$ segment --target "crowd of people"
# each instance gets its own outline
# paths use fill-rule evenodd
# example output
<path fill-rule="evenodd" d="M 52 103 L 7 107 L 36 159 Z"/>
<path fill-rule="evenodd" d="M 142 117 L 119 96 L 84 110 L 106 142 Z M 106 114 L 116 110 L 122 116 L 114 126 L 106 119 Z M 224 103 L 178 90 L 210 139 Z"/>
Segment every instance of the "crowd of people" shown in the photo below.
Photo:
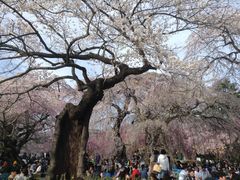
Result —
<path fill-rule="evenodd" d="M 50 154 L 48 153 L 34 154 L 30 154 L 24 153 L 19 157 L 22 158 L 17 161 L 18 160 L 14 160 L 13 162 L 5 160 L 6 161 L 0 160 L 0 180 L 26 180 L 45 179 L 47 171 L 50 161 Z"/>
<path fill-rule="evenodd" d="M 99 154 L 96 155 L 94 159 L 87 156 L 86 160 L 87 164 L 86 174 L 88 179 L 105 179 L 128 180 L 159 180 L 163 179 L 169 180 L 173 179 L 182 180 L 223 180 L 227 179 L 234 180 L 240 180 L 240 170 L 239 172 L 240 164 L 232 164 L 226 161 L 201 159 L 201 161 L 196 160 L 194 161 L 190 161 L 171 160 L 167 154 L 165 150 L 161 150 L 160 152 L 156 151 L 151 155 L 150 159 L 146 161 L 142 156 L 137 153 L 134 153 L 133 157 L 128 160 L 123 160 L 118 161 L 117 159 L 105 159 L 101 160 L 101 158 Z"/>
<path fill-rule="evenodd" d="M 86 179 L 93 180 L 101 179 L 105 180 L 109 179 L 122 180 L 159 180 L 163 179 L 169 180 L 173 179 L 182 180 L 224 180 L 228 179 L 233 180 L 240 180 L 239 164 L 235 163 L 232 164 L 226 161 L 202 159 L 201 160 L 197 159 L 193 161 L 170 159 L 165 150 L 154 151 L 147 161 L 137 150 L 130 159 L 120 159 L 117 157 L 109 159 L 103 159 L 98 153 L 91 156 L 86 155 L 84 161 L 85 165 Z M 0 160 L 0 180 L 35 180 L 46 179 L 47 171 L 50 161 L 50 157 L 49 153 L 33 154 L 27 154 L 25 153 L 21 155 L 21 164 L 17 161 L 9 162 Z"/>

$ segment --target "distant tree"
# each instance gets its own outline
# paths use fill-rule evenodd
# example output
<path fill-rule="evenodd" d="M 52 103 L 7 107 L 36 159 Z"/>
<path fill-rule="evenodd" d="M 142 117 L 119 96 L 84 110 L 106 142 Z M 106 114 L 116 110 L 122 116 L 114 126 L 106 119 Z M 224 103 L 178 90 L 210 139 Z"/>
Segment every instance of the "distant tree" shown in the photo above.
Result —
<path fill-rule="evenodd" d="M 213 86 L 217 91 L 221 91 L 227 93 L 237 95 L 235 96 L 240 97 L 240 91 L 238 86 L 237 83 L 233 83 L 229 80 L 225 78 L 226 79 L 220 80 L 215 82 Z"/>
<path fill-rule="evenodd" d="M 232 142 L 239 134 L 240 124 L 239 117 L 239 112 L 240 102 L 235 93 L 236 87 L 230 83 L 226 86 L 230 86 L 230 90 L 224 90 L 226 85 L 224 85 L 224 89 L 220 90 L 215 88 L 227 81 L 220 82 L 210 87 L 206 86 L 203 81 L 196 76 L 195 77 L 164 76 L 156 74 L 148 74 L 142 79 L 133 78 L 132 80 L 128 81 L 129 87 L 134 86 L 136 91 L 136 95 L 138 102 L 139 114 L 137 114 L 136 122 L 144 128 L 145 128 L 146 144 L 149 152 L 156 148 L 164 148 L 174 155 L 175 150 L 182 151 L 186 156 L 191 157 L 196 151 L 203 152 L 204 146 L 209 146 L 210 140 L 216 142 L 211 145 L 211 150 L 219 145 L 224 146 L 228 143 L 231 138 Z M 144 89 L 142 87 L 138 90 L 136 84 L 152 84 Z M 192 151 L 188 152 L 191 146 Z M 207 137 L 209 141 L 206 140 Z"/>
<path fill-rule="evenodd" d="M 12 95 L 10 92 L 19 91 L 22 89 L 26 89 L 32 86 L 33 83 L 37 83 L 42 74 L 38 73 L 36 74 L 32 74 L 25 77 L 24 81 L 9 81 L 8 85 L 4 86 L 0 84 L 1 91 L 9 92 L 9 95 L 3 96 L 0 97 L 0 158 L 8 161 L 19 160 L 19 154 L 24 145 L 25 145 L 31 141 L 39 141 L 43 136 L 46 132 L 51 138 L 52 134 L 52 130 L 55 124 L 55 116 L 59 113 L 65 102 L 63 99 L 66 95 L 67 89 L 71 88 L 67 86 L 64 87 L 64 82 L 59 82 L 58 86 L 53 86 L 50 88 L 42 88 L 38 90 L 34 90 L 25 94 L 20 96 L 19 94 Z"/>
<path fill-rule="evenodd" d="M 117 114 L 115 118 L 113 118 L 114 123 L 113 124 L 114 139 L 116 150 L 115 157 L 116 155 L 117 159 L 122 161 L 127 160 L 126 149 L 126 147 L 123 141 L 120 133 L 121 133 L 120 129 L 122 124 L 123 124 L 123 120 L 127 118 L 127 115 L 131 113 L 130 106 L 131 100 L 135 101 L 136 104 L 136 98 L 134 94 L 134 90 L 127 87 L 123 87 L 121 91 L 122 91 L 123 96 L 121 100 L 119 101 L 123 101 L 123 105 L 122 106 L 118 105 L 121 104 L 115 100 L 115 102 L 112 102 L 112 107 L 116 108 Z"/>
<path fill-rule="evenodd" d="M 106 132 L 110 130 L 115 125 L 118 114 L 114 109 L 111 109 L 111 103 L 114 101 L 123 112 L 126 101 L 124 88 L 126 84 L 129 89 L 134 89 L 134 101 L 132 98 L 128 108 L 129 113 L 122 122 L 120 134 L 122 141 L 126 146 L 126 149 L 129 155 L 137 149 L 142 148 L 146 151 L 146 156 L 154 150 L 163 148 L 167 149 L 170 154 L 174 157 L 176 151 L 180 152 L 189 158 L 194 157 L 196 153 L 208 153 L 220 148 L 227 147 L 230 141 L 234 142 L 239 133 L 238 132 L 240 128 L 239 114 L 237 109 L 239 108 L 239 98 L 236 97 L 234 85 L 230 85 L 234 91 L 219 90 L 219 87 L 225 80 L 217 82 L 211 86 L 206 86 L 199 75 L 194 74 L 191 76 L 177 76 L 175 75 L 169 76 L 156 73 L 148 73 L 135 77 L 132 76 L 127 78 L 124 83 L 119 84 L 111 90 L 116 93 L 106 92 L 107 96 L 97 105 L 96 110 L 92 117 L 92 123 L 91 128 L 97 128 L 101 131 Z M 107 137 L 103 137 L 104 145 L 109 150 L 114 148 L 114 142 L 110 140 L 106 141 Z M 110 138 L 114 139 L 114 135 L 109 133 Z M 102 151 L 99 146 L 96 150 Z M 113 155 L 111 150 L 109 154 Z"/>

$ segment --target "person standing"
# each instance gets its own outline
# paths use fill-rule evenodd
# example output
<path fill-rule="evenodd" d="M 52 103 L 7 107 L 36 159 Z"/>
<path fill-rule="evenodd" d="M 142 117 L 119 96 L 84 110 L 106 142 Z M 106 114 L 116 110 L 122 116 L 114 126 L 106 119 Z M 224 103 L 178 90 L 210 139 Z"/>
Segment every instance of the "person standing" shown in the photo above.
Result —
<path fill-rule="evenodd" d="M 142 164 L 140 169 L 141 179 L 142 180 L 147 180 L 148 178 L 148 172 L 147 174 L 148 170 L 146 166 L 145 168 L 145 164 Z"/>
<path fill-rule="evenodd" d="M 167 155 L 166 156 L 166 152 L 163 148 L 160 152 L 160 155 L 158 157 L 157 163 L 159 163 L 161 167 L 161 171 L 159 175 L 159 179 L 161 179 L 165 178 L 169 175 L 170 167 L 169 159 Z"/>

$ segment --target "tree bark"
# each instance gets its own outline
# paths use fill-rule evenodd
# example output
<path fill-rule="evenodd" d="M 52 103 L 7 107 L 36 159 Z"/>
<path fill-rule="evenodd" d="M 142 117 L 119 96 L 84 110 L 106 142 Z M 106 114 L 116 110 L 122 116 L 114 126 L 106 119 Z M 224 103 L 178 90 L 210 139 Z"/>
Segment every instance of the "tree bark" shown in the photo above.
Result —
<path fill-rule="evenodd" d="M 112 104 L 112 106 L 116 109 L 118 114 L 116 120 L 116 121 L 113 128 L 114 135 L 114 139 L 116 151 L 115 155 L 116 159 L 120 162 L 125 161 L 127 160 L 126 149 L 126 147 L 121 137 L 121 135 L 120 131 L 121 125 L 125 117 L 129 114 L 128 109 L 130 102 L 130 98 L 132 97 L 128 94 L 126 94 L 126 100 L 125 100 L 123 109 L 122 109 L 116 104 Z"/>
<path fill-rule="evenodd" d="M 66 104 L 64 109 L 57 118 L 57 123 L 55 131 L 55 136 L 53 144 L 52 158 L 51 163 L 51 167 L 49 171 L 50 179 L 55 180 L 60 179 L 62 175 L 67 179 L 83 179 L 84 169 L 84 156 L 86 149 L 89 133 L 88 131 L 89 127 L 89 121 L 94 107 L 102 98 L 104 94 L 103 91 L 111 88 L 118 83 L 122 82 L 128 75 L 134 75 L 141 74 L 151 69 L 155 69 L 150 64 L 146 64 L 141 67 L 137 68 L 129 68 L 126 64 L 122 64 L 119 66 L 120 72 L 116 75 L 107 79 L 99 78 L 92 81 L 87 84 L 87 89 L 84 89 L 84 94 L 80 102 L 76 107 L 72 104 Z"/>
<path fill-rule="evenodd" d="M 2 149 L 0 149 L 0 158 L 1 160 L 13 162 L 14 161 L 18 161 L 18 163 L 22 163 L 20 156 L 19 158 L 20 149 L 22 148 L 18 148 L 17 144 L 17 140 L 9 138 L 5 138 L 3 142 L 1 142 L 3 145 Z"/>
<path fill-rule="evenodd" d="M 120 125 L 122 125 L 118 123 L 120 122 L 115 122 L 119 125 L 115 125 L 114 130 L 114 139 L 116 151 L 116 155 L 115 153 L 116 158 L 119 162 L 127 160 L 126 152 L 126 148 L 125 144 L 124 144 L 120 134 Z"/>
<path fill-rule="evenodd" d="M 124 144 L 122 139 L 120 133 L 114 133 L 114 139 L 116 150 L 116 155 L 115 155 L 118 162 L 121 162 L 127 160 L 126 149 L 126 148 L 125 144 Z"/>
<path fill-rule="evenodd" d="M 89 127 L 89 122 L 92 112 L 94 106 L 102 99 L 103 95 L 103 89 L 97 89 L 94 87 L 90 87 L 84 94 L 79 104 L 76 106 L 72 104 L 67 104 L 63 110 L 57 118 L 57 122 L 55 132 L 53 146 L 52 156 L 50 172 L 50 179 L 55 180 L 59 179 L 63 176 L 67 179 L 83 179 L 84 171 L 84 156 L 86 149 L 89 133 L 88 129 Z"/>

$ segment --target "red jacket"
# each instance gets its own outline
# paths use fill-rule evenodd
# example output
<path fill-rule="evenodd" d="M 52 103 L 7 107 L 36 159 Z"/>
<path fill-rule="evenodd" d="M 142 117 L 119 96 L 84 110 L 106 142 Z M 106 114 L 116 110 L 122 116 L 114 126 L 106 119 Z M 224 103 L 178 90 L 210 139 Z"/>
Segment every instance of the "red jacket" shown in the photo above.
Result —
<path fill-rule="evenodd" d="M 139 177 L 141 176 L 140 171 L 137 169 L 133 169 L 131 176 L 131 180 L 135 180 L 136 176 Z"/>

